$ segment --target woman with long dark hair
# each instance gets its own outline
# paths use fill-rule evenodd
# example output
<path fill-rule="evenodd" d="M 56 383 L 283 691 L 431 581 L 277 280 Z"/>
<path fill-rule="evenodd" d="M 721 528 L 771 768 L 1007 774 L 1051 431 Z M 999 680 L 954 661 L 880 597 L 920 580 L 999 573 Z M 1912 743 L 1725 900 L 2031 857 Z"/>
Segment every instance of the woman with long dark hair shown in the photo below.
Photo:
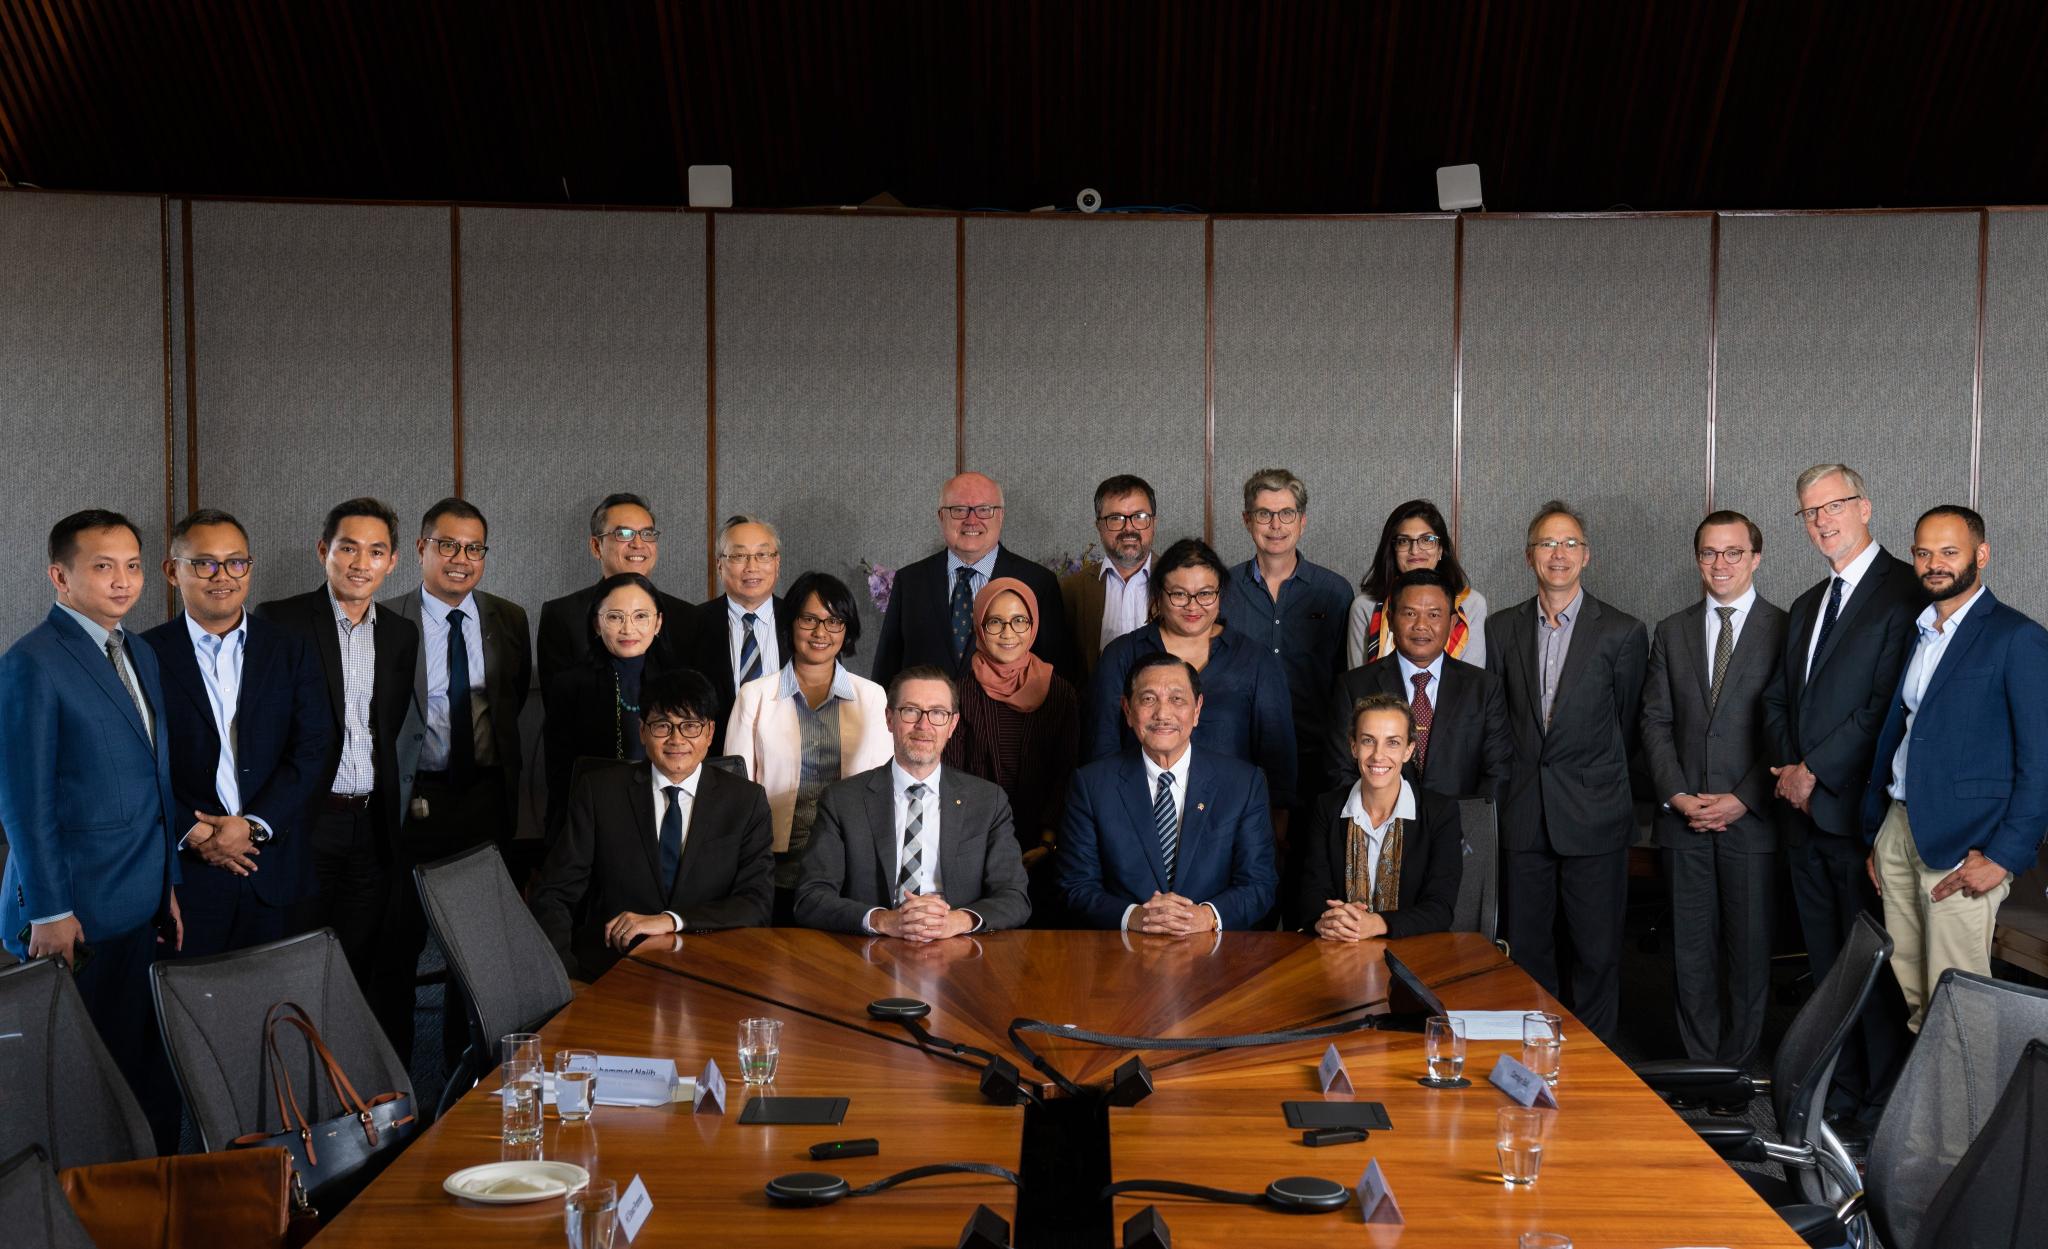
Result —
<path fill-rule="evenodd" d="M 1449 583 L 1454 617 L 1445 653 L 1476 666 L 1484 666 L 1486 599 L 1468 581 L 1457 558 L 1448 527 L 1440 510 L 1428 499 L 1414 499 L 1395 507 L 1385 523 L 1375 556 L 1351 608 L 1347 633 L 1347 654 L 1350 667 L 1364 666 L 1393 652 L 1391 615 L 1384 609 L 1390 588 L 1403 573 L 1419 568 L 1433 569 Z"/>
<path fill-rule="evenodd" d="M 565 815 L 576 759 L 636 760 L 644 757 L 640 734 L 639 690 L 644 678 L 669 666 L 666 649 L 655 645 L 664 623 L 654 585 L 640 573 L 617 573 L 598 583 L 584 626 L 586 649 L 582 661 L 553 674 L 542 690 L 545 712 L 543 731 L 548 789 L 546 831 L 551 842 Z"/>

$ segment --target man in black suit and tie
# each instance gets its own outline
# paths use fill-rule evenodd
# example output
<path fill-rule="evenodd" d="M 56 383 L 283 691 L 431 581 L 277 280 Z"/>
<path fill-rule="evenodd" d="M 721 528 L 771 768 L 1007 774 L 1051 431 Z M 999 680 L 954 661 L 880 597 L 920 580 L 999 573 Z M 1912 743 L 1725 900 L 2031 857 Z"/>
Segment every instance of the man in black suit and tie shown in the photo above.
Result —
<path fill-rule="evenodd" d="M 1642 701 L 1641 742 L 1656 795 L 1664 804 L 1654 824 L 1670 887 L 1678 1024 L 1687 1055 L 1692 1061 L 1747 1067 L 1757 1054 L 1768 998 L 1777 832 L 1762 697 L 1779 672 L 1786 614 L 1760 596 L 1752 581 L 1763 551 L 1762 531 L 1740 512 L 1716 511 L 1698 525 L 1693 546 L 1706 598 L 1660 621 L 1654 631 Z"/>
<path fill-rule="evenodd" d="M 1548 992 L 1559 995 L 1560 981 L 1553 932 L 1560 911 L 1574 951 L 1567 1004 L 1590 1029 L 1607 1040 L 1616 1036 L 1628 847 L 1636 833 L 1629 765 L 1647 659 L 1647 638 L 1641 622 L 1590 595 L 1581 583 L 1591 552 L 1582 518 L 1562 501 L 1540 507 L 1527 532 L 1526 558 L 1539 583 L 1536 596 L 1488 618 L 1487 667 L 1503 681 L 1513 753 L 1508 781 L 1501 790 L 1499 820 L 1507 867 L 1508 925 L 1513 956 Z"/>
<path fill-rule="evenodd" d="M 1789 609 L 1780 677 L 1765 694 L 1764 704 L 1792 887 L 1815 983 L 1832 967 L 1858 913 L 1879 911 L 1865 868 L 1862 811 L 1878 737 L 1917 636 L 1913 621 L 1928 599 L 1911 566 L 1886 552 L 1870 535 L 1872 504 L 1860 474 L 1839 463 L 1809 467 L 1797 480 L 1799 516 L 1813 545 L 1829 563 L 1830 576 L 1801 595 Z M 1832 1110 L 1856 1115 L 1870 1127 L 1904 1046 L 1904 1006 L 1892 981 L 1882 978 L 1872 1008 L 1838 1061 Z"/>
<path fill-rule="evenodd" d="M 1021 927 L 1030 916 L 1028 885 L 1007 799 L 1000 787 L 939 762 L 959 714 L 954 681 L 939 668 L 921 665 L 903 669 L 888 686 L 888 711 L 895 756 L 889 764 L 831 784 L 820 798 L 794 906 L 796 922 L 802 926 L 928 942 L 980 931 Z"/>
<path fill-rule="evenodd" d="M 749 780 L 704 763 L 712 739 L 714 699 L 708 682 L 696 672 L 679 670 L 649 676 L 641 690 L 641 735 L 646 761 L 614 764 L 582 774 L 571 795 L 564 831 L 550 850 L 529 905 L 574 980 L 594 981 L 643 938 L 664 939 L 681 932 L 767 925 L 772 905 L 772 832 L 765 790 Z"/>
<path fill-rule="evenodd" d="M 519 605 L 479 589 L 488 552 L 488 521 L 472 503 L 452 496 L 438 501 L 424 514 L 415 547 L 423 578 L 419 590 L 385 599 L 381 608 L 420 627 L 422 640 L 414 673 L 413 712 L 424 732 L 401 741 L 401 769 L 415 776 L 393 881 L 389 915 L 392 967 L 418 961 L 429 927 L 410 870 L 485 842 L 496 841 L 515 881 L 524 882 L 538 858 L 539 840 L 515 843 L 522 753 L 519 719 L 533 679 L 526 613 Z M 444 1000 L 444 1056 L 452 1068 L 467 1041 L 467 1004 L 452 979 Z M 409 1053 L 410 1029 L 393 1040 L 400 1053 Z"/>
<path fill-rule="evenodd" d="M 895 579 L 870 677 L 884 686 L 905 667 L 928 664 L 957 677 L 975 645 L 971 615 L 974 595 L 993 578 L 1016 578 L 1031 588 L 1039 605 L 1038 632 L 1032 650 L 1072 683 L 1083 689 L 1082 675 L 1066 620 L 1058 582 L 1051 571 L 1000 546 L 1004 500 L 999 485 L 981 473 L 963 473 L 949 480 L 942 489 L 938 514 L 946 549 L 899 569 Z"/>
<path fill-rule="evenodd" d="M 589 551 L 600 565 L 600 577 L 591 585 L 543 603 L 537 636 L 536 653 L 540 682 L 544 689 L 559 671 L 579 664 L 589 651 L 588 621 L 597 583 L 622 571 L 651 577 L 659 557 L 659 530 L 648 503 L 639 495 L 615 492 L 601 501 L 591 515 L 589 526 Z M 665 592 L 657 592 L 657 607 L 662 617 L 662 630 L 651 649 L 667 655 L 664 667 L 688 666 L 696 660 L 703 623 L 698 607 Z"/>
<path fill-rule="evenodd" d="M 410 785 L 399 764 L 398 746 L 412 694 L 420 637 L 416 624 L 376 607 L 375 596 L 396 561 L 397 514 L 381 500 L 360 496 L 337 505 L 327 514 L 316 550 L 325 574 L 325 584 L 307 593 L 260 604 L 255 613 L 298 635 L 319 658 L 326 677 L 331 737 L 309 819 L 317 892 L 287 924 L 294 931 L 332 927 L 367 999 L 390 1037 L 409 1036 L 416 968 L 393 965 L 385 923 L 403 814 L 400 794 Z"/>
<path fill-rule="evenodd" d="M 736 515 L 723 522 L 716 536 L 716 552 L 724 593 L 702 604 L 704 623 L 697 669 L 710 680 L 718 703 L 712 754 L 723 754 L 724 733 L 739 687 L 754 679 L 779 673 L 784 663 L 780 640 L 789 636 L 795 611 L 774 591 L 779 579 L 781 543 L 774 525 L 750 515 Z"/>
<path fill-rule="evenodd" d="M 1348 783 L 1358 775 L 1346 714 L 1358 701 L 1375 692 L 1399 696 L 1414 711 L 1417 727 L 1416 749 L 1409 766 L 1425 790 L 1447 796 L 1493 798 L 1508 774 L 1512 749 L 1505 698 L 1499 678 L 1482 668 L 1447 656 L 1445 648 L 1453 618 L 1448 583 L 1433 569 L 1415 569 L 1397 579 L 1389 595 L 1396 653 L 1342 674 L 1332 693 L 1324 753 L 1329 774 Z"/>
<path fill-rule="evenodd" d="M 245 612 L 253 563 L 246 532 L 232 514 L 203 508 L 173 526 L 163 572 L 179 593 L 183 612 L 142 636 L 159 658 L 183 884 L 184 957 L 206 956 L 276 940 L 286 935 L 287 914 L 314 891 L 313 856 L 308 846 L 308 804 L 324 787 L 331 743 L 330 719 L 319 661 L 301 637 Z"/>

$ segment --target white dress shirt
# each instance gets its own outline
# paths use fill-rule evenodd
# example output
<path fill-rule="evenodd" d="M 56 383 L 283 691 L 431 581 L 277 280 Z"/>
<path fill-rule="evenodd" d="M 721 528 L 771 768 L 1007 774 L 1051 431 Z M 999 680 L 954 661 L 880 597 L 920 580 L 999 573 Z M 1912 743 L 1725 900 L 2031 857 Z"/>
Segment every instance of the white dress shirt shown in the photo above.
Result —
<path fill-rule="evenodd" d="M 1105 559 L 1099 567 L 1104 589 L 1104 605 L 1100 629 L 1099 645 L 1104 648 L 1117 638 L 1146 624 L 1149 608 L 1149 580 L 1154 558 L 1149 553 L 1144 564 L 1127 578 L 1121 575 L 1111 561 Z"/>
<path fill-rule="evenodd" d="M 1840 579 L 1843 583 L 1837 620 L 1840 614 L 1846 610 L 1857 587 L 1868 572 L 1882 549 L 1879 543 L 1873 541 L 1840 572 L 1831 574 L 1831 579 Z M 1826 616 L 1828 599 L 1832 592 L 1832 586 L 1823 589 L 1808 641 L 1806 663 L 1809 678 L 1816 653 L 1822 624 Z"/>
<path fill-rule="evenodd" d="M 729 658 L 736 687 L 743 682 L 745 674 L 741 664 L 745 637 L 749 629 L 742 618 L 751 612 L 757 618 L 751 629 L 755 637 L 761 662 L 761 671 L 763 675 L 777 673 L 782 667 L 777 637 L 774 601 L 771 595 L 757 608 L 749 609 L 728 594 L 728 624 Z"/>
<path fill-rule="evenodd" d="M 681 852 L 686 849 L 694 807 L 694 799 L 702 773 L 702 763 L 680 781 L 672 780 L 664 774 L 660 767 L 650 762 L 650 770 L 656 844 L 658 864 L 660 831 L 668 808 L 668 796 L 665 790 L 671 786 L 681 785 L 681 792 L 676 796 L 682 830 L 682 839 L 679 845 L 679 864 Z M 672 921 L 675 931 L 680 932 L 683 925 L 682 917 L 674 911 L 663 911 Z"/>
<path fill-rule="evenodd" d="M 494 744 L 488 734 L 475 734 L 475 702 L 485 694 L 485 660 L 479 612 L 472 592 L 453 607 L 422 589 L 421 630 L 427 682 L 427 705 L 425 709 L 425 733 L 419 765 L 420 770 L 438 772 L 449 768 L 451 760 L 451 710 L 449 705 L 448 634 L 450 611 L 459 610 L 465 614 L 462 628 L 467 661 L 471 706 L 452 718 L 466 720 L 475 739 L 473 759 L 484 767 L 495 763 Z"/>
<path fill-rule="evenodd" d="M 1408 781 L 1403 776 L 1395 805 L 1387 819 L 1376 826 L 1372 824 L 1364 801 L 1362 781 L 1354 783 L 1341 814 L 1345 819 L 1354 821 L 1365 831 L 1369 845 L 1367 860 L 1368 867 L 1369 889 L 1376 889 L 1378 865 L 1384 839 L 1396 820 L 1411 820 L 1415 818 L 1417 809 L 1413 791 Z"/>
<path fill-rule="evenodd" d="M 1717 650 L 1721 621 L 1718 607 L 1732 607 L 1736 609 L 1729 618 L 1731 629 L 1731 647 L 1739 644 L 1741 631 L 1752 613 L 1757 594 L 1753 585 L 1732 602 L 1724 603 L 1710 595 L 1705 598 L 1704 642 L 1710 682 L 1712 677 L 1712 663 Z"/>
<path fill-rule="evenodd" d="M 368 605 L 361 624 L 352 623 L 329 587 L 327 592 L 334 617 L 343 675 L 343 707 L 339 709 L 343 735 L 338 766 L 329 788 L 337 795 L 358 796 L 370 794 L 375 788 L 375 761 L 371 720 L 375 672 L 377 608 L 374 602 Z"/>
<path fill-rule="evenodd" d="M 1180 755 L 1170 767 L 1162 768 L 1144 751 L 1139 752 L 1146 779 L 1146 808 L 1149 813 L 1155 801 L 1161 776 L 1170 772 L 1174 778 L 1170 791 L 1178 824 L 1184 829 L 1190 763 L 1192 755 L 1192 745 L 1184 747 Z M 1137 904 L 1128 905 L 1121 919 L 1121 928 L 1128 929 L 1135 913 L 1140 909 Z M 1215 919 L 1214 927 L 1221 931 L 1220 914 L 1212 904 L 1206 901 L 1199 904 L 1210 910 Z M 1156 836 L 1156 830 L 1148 828 L 1139 831 L 1141 836 Z M 1184 838 L 1180 848 L 1185 849 Z"/>
<path fill-rule="evenodd" d="M 252 841 L 270 841 L 274 831 L 262 819 L 244 813 L 239 788 L 237 719 L 241 678 L 245 660 L 248 621 L 246 614 L 225 636 L 215 636 L 196 622 L 188 613 L 184 617 L 221 749 L 215 772 L 216 795 L 224 812 L 244 816 L 254 831 Z M 184 850 L 189 832 L 178 841 L 178 849 Z"/>
<path fill-rule="evenodd" d="M 941 810 L 939 794 L 944 765 L 936 765 L 928 776 L 920 779 L 909 774 L 897 760 L 889 764 L 894 819 L 889 881 L 892 885 L 901 872 L 904 833 L 908 828 L 915 811 L 922 809 L 923 819 L 917 841 L 920 864 L 909 889 L 919 894 L 943 895 L 943 883 L 940 872 L 940 836 Z M 874 907 L 864 916 L 863 927 L 869 934 L 880 934 L 873 921 L 880 912 L 890 908 Z M 924 785 L 924 792 L 915 800 L 909 795 L 909 788 L 915 784 Z M 968 932 L 978 931 L 982 926 L 980 915 L 968 910 L 974 921 Z"/>
<path fill-rule="evenodd" d="M 1412 707 L 1414 700 L 1414 676 L 1425 671 L 1431 676 L 1426 688 L 1434 711 L 1438 699 L 1445 656 L 1441 651 L 1434 661 L 1425 668 L 1415 665 L 1403 654 L 1397 650 L 1396 655 L 1402 678 L 1402 694 Z"/>
<path fill-rule="evenodd" d="M 1983 594 L 1985 588 L 1981 584 L 1953 612 L 1945 623 L 1937 626 L 1935 605 L 1929 604 L 1915 619 L 1917 640 L 1902 681 L 1901 698 L 1906 710 L 1904 731 L 1892 761 L 1892 776 L 1888 789 L 1889 796 L 1902 803 L 1907 802 L 1906 783 L 1908 755 L 1915 715 L 1949 644 L 1968 613 Z"/>

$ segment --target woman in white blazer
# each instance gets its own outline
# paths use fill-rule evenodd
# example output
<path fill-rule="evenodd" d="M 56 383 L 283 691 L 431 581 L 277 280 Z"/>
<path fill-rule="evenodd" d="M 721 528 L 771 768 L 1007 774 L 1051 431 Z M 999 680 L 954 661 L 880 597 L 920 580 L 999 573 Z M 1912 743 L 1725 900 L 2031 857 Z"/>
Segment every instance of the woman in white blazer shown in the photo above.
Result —
<path fill-rule="evenodd" d="M 773 827 L 775 901 L 773 923 L 783 926 L 793 925 L 793 899 L 819 796 L 832 783 L 888 763 L 893 751 L 883 687 L 848 671 L 839 660 L 854 655 L 861 625 L 846 584 L 828 574 L 808 571 L 793 583 L 787 599 L 794 606 L 790 634 L 778 639 L 786 665 L 739 688 L 725 734 L 726 750 L 744 760 L 747 775 L 767 791 Z"/>

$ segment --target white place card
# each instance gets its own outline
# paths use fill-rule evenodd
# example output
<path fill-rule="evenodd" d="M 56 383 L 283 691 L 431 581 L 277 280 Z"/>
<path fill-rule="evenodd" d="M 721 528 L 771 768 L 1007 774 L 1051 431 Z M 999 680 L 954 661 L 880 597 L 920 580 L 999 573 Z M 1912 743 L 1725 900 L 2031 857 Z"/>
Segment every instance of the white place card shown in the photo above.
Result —
<path fill-rule="evenodd" d="M 1524 1107 L 1558 1108 L 1558 1103 L 1554 1091 L 1546 1082 L 1514 1057 L 1504 1053 L 1499 1056 L 1488 1080 Z"/>
<path fill-rule="evenodd" d="M 1331 1042 L 1319 1066 L 1319 1078 L 1323 1093 L 1340 1092 L 1348 1095 L 1355 1092 L 1342 1058 L 1335 1045 Z"/>
<path fill-rule="evenodd" d="M 677 1076 L 674 1059 L 630 1056 L 598 1055 L 595 1103 L 600 1105 L 663 1106 L 672 1103 Z"/>
<path fill-rule="evenodd" d="M 1401 1224 L 1404 1220 L 1376 1157 L 1369 1164 L 1356 1186 L 1356 1193 L 1364 1220 L 1368 1223 Z"/>
<path fill-rule="evenodd" d="M 726 1085 L 715 1059 L 708 1059 L 704 1071 L 696 1078 L 692 1111 L 699 1113 L 723 1114 L 726 1097 Z"/>
<path fill-rule="evenodd" d="M 640 1176 L 636 1174 L 619 1201 L 617 1213 L 617 1221 L 628 1242 L 634 1240 L 642 1226 L 651 1213 L 651 1198 Z"/>

